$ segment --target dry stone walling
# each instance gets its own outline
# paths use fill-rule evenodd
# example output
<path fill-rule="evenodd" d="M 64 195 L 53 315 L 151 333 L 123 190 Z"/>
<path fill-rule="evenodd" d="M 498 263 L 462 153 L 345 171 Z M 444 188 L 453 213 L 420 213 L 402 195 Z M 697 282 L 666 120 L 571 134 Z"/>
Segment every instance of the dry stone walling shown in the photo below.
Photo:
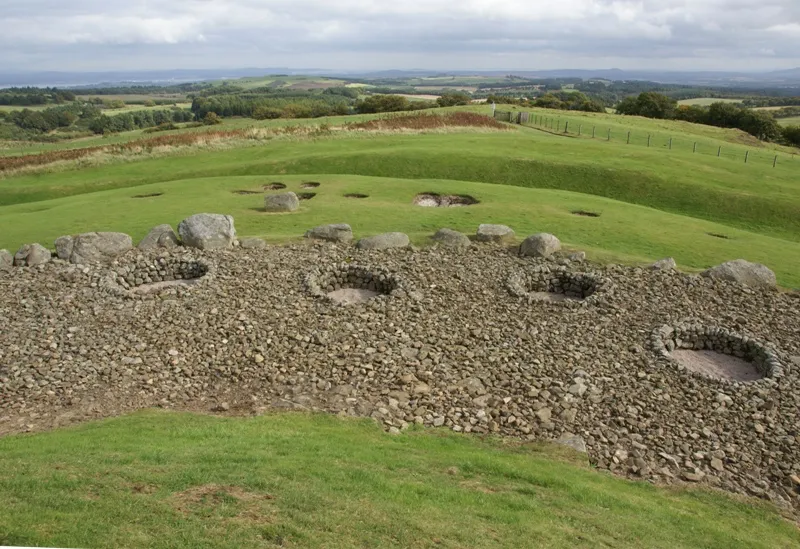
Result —
<path fill-rule="evenodd" d="M 586 450 L 593 464 L 616 473 L 659 482 L 698 481 L 800 510 L 800 390 L 800 310 L 797 299 L 773 288 L 659 269 L 594 264 L 568 251 L 554 251 L 547 257 L 522 256 L 504 246 L 476 243 L 465 249 L 442 246 L 361 250 L 352 245 L 345 227 L 317 230 L 335 241 L 310 238 L 299 244 L 246 249 L 235 244 L 219 249 L 166 248 L 131 250 L 102 264 L 72 264 L 58 258 L 36 267 L 13 267 L 0 271 L 0 433 L 42 429 L 152 406 L 193 410 L 226 409 L 254 413 L 277 407 L 373 417 L 386 430 L 398 432 L 415 423 L 462 432 L 516 437 L 523 440 L 557 439 Z M 750 382 L 690 371 L 679 359 L 681 352 L 720 354 L 745 361 L 761 377 Z M 135 288 L 199 274 L 205 264 L 209 270 L 191 290 L 171 289 L 154 296 L 139 296 Z M 328 294 L 346 289 L 373 292 L 367 301 L 341 307 Z M 574 298 L 555 304 L 518 297 L 537 291 L 571 292 Z M 205 229 L 217 226 L 224 241 L 229 226 L 209 221 Z M 119 292 L 104 291 L 101 282 L 111 277 Z M 517 292 L 508 292 L 508 276 L 517 277 Z"/>

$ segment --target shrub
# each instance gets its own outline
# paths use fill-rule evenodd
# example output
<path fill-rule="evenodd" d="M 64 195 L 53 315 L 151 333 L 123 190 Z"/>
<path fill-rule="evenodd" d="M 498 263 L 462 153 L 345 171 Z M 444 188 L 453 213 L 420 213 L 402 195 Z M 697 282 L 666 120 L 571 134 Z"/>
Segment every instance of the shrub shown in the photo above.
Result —
<path fill-rule="evenodd" d="M 221 124 L 223 121 L 221 117 L 214 112 L 208 112 L 205 116 L 202 121 L 204 125 L 214 125 Z"/>

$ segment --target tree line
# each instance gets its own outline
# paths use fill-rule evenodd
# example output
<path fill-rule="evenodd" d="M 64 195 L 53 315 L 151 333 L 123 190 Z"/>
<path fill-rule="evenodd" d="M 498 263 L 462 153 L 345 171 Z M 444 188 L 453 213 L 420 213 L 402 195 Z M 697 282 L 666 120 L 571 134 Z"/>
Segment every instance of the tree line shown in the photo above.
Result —
<path fill-rule="evenodd" d="M 0 105 L 9 106 L 37 106 L 51 104 L 62 104 L 68 102 L 74 101 L 76 97 L 73 92 L 65 90 L 60 90 L 56 88 L 36 88 L 29 87 L 25 88 L 11 88 L 0 90 Z"/>

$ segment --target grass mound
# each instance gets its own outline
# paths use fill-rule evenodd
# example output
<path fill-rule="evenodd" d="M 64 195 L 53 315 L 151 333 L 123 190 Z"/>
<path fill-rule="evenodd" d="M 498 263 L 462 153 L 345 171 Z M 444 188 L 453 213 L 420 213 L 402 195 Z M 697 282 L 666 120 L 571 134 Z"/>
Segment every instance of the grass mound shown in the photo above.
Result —
<path fill-rule="evenodd" d="M 412 431 L 395 437 L 384 433 L 370 420 L 345 420 L 325 415 L 284 414 L 242 419 L 152 411 L 49 433 L 0 439 L 0 544 L 70 547 L 301 547 L 312 548 L 389 547 L 488 547 L 747 548 L 796 547 L 800 542 L 800 532 L 764 504 L 751 504 L 705 490 L 661 489 L 595 472 L 570 450 L 548 445 L 512 445 L 453 434 Z"/>

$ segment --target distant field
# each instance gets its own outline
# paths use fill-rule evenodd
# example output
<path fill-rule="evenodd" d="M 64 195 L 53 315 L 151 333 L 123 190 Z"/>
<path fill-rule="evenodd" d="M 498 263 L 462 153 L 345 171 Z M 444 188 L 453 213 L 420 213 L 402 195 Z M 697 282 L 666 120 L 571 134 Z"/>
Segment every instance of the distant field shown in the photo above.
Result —
<path fill-rule="evenodd" d="M 43 110 L 50 107 L 57 106 L 52 104 L 48 104 L 46 105 L 20 106 L 12 105 L 0 105 L 0 111 L 6 111 L 8 112 L 13 111 L 17 111 L 26 109 L 33 110 Z"/>
<path fill-rule="evenodd" d="M 107 115 L 111 115 L 127 113 L 145 110 L 160 110 L 169 109 L 173 106 L 176 106 L 183 109 L 190 109 L 193 103 L 185 102 L 182 103 L 175 103 L 174 105 L 157 105 L 153 107 L 149 107 L 142 105 L 129 105 L 124 108 L 118 109 L 104 109 L 103 113 Z"/>
<path fill-rule="evenodd" d="M 743 100 L 739 99 L 711 98 L 696 98 L 692 99 L 689 99 L 677 101 L 679 105 L 688 105 L 707 106 L 712 104 L 720 102 L 727 103 L 739 103 Z"/>
<path fill-rule="evenodd" d="M 461 85 L 451 86 L 441 85 L 439 86 L 414 86 L 414 89 L 418 91 L 434 91 L 451 90 L 455 90 L 466 91 L 472 93 L 476 92 L 478 88 L 474 86 L 459 86 Z"/>
<path fill-rule="evenodd" d="M 440 95 L 426 94 L 395 94 L 404 97 L 405 97 L 411 100 L 432 100 L 434 101 L 440 97 Z"/>
<path fill-rule="evenodd" d="M 239 87 L 245 89 L 252 89 L 269 86 L 268 87 L 298 89 L 322 89 L 330 87 L 343 86 L 346 82 L 342 80 L 319 77 L 293 76 L 268 76 L 264 77 L 249 77 L 211 82 L 215 86 L 222 86 L 227 85 Z"/>
<path fill-rule="evenodd" d="M 795 116 L 797 117 L 782 118 L 778 118 L 777 120 L 779 124 L 784 126 L 795 125 L 800 125 L 800 116 Z"/>
<path fill-rule="evenodd" d="M 143 102 L 149 100 L 167 100 L 181 102 L 186 102 L 186 94 L 119 94 L 117 95 L 78 95 L 77 98 L 83 100 L 90 100 L 98 97 L 104 101 L 121 100 L 126 103 L 131 102 Z"/>

